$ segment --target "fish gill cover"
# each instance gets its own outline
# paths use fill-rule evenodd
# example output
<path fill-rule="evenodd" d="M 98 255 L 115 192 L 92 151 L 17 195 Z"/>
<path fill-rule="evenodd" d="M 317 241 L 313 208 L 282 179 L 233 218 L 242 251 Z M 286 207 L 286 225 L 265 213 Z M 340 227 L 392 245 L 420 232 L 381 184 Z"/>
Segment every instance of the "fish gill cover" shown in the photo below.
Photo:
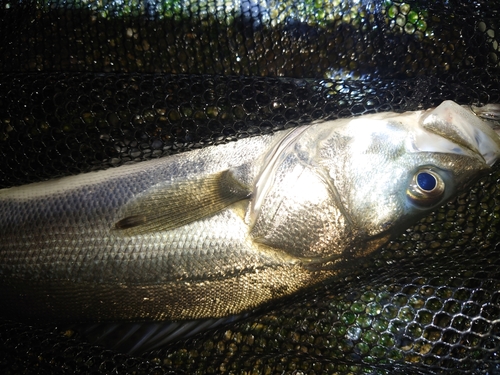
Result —
<path fill-rule="evenodd" d="M 391 110 L 401 111 L 432 107 L 447 99 L 466 104 L 500 103 L 499 55 L 499 3 L 495 1 L 330 1 L 1 1 L 0 18 L 0 187 L 6 187 L 138 161 L 267 133 L 317 120 Z M 492 374 L 500 372 L 499 173 L 498 167 L 474 188 L 420 222 L 343 280 L 336 280 L 279 305 L 266 308 L 237 323 L 136 358 L 94 347 L 59 326 L 40 326 L 2 320 L 0 324 L 0 367 L 4 373 L 179 373 L 403 373 L 463 373 Z"/>

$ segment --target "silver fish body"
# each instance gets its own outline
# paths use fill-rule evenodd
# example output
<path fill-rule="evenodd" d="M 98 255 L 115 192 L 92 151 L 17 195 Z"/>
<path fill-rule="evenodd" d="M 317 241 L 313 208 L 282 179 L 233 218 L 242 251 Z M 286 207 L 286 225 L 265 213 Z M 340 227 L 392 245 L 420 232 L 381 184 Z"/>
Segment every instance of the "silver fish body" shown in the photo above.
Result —
<path fill-rule="evenodd" d="M 0 297 L 7 315 L 78 321 L 131 321 L 215 318 L 239 313 L 313 285 L 337 274 L 348 262 L 369 254 L 420 217 L 464 188 L 496 161 L 500 152 L 500 139 L 486 122 L 467 109 L 452 102 L 445 102 L 435 109 L 401 114 L 386 113 L 320 123 L 147 162 L 40 183 L 0 190 Z"/>

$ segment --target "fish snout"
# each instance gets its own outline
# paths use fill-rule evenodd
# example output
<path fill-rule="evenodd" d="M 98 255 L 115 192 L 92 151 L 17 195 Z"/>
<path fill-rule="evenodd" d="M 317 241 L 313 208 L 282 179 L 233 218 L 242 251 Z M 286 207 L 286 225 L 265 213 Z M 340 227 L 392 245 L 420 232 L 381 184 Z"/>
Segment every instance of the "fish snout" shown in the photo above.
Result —
<path fill-rule="evenodd" d="M 491 166 L 497 161 L 500 156 L 500 136 L 494 129 L 495 124 L 486 119 L 492 116 L 481 116 L 482 111 L 475 112 L 467 107 L 459 105 L 451 101 L 444 101 L 441 105 L 423 114 L 422 126 L 426 129 L 445 138 L 455 144 L 455 148 L 448 149 L 446 152 L 462 154 L 464 149 L 471 151 L 475 154 L 480 155 L 487 165 Z M 499 112 L 493 112 L 500 116 L 500 105 L 493 106 L 489 105 L 487 113 L 492 112 L 491 108 L 496 108 Z"/>

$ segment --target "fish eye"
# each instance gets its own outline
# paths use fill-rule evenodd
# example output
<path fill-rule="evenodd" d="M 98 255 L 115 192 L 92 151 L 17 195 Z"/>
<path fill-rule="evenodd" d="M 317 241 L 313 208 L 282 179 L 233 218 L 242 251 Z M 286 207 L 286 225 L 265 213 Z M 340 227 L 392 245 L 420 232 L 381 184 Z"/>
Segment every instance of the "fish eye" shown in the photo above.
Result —
<path fill-rule="evenodd" d="M 436 188 L 437 184 L 437 180 L 435 176 L 433 174 L 426 171 L 421 171 L 423 172 L 419 172 L 416 176 L 416 180 L 417 184 L 422 190 L 427 192 L 431 192 Z"/>
<path fill-rule="evenodd" d="M 429 168 L 422 168 L 415 173 L 411 181 L 407 190 L 407 195 L 412 202 L 420 206 L 430 206 L 438 202 L 444 194 L 445 188 L 445 183 L 437 172 Z"/>

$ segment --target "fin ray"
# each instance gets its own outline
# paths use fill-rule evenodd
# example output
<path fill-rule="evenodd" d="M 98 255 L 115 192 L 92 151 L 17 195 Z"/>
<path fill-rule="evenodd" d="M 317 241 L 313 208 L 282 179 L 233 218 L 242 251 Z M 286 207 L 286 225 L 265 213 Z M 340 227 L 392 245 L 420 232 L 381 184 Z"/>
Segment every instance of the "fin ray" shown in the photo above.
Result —
<path fill-rule="evenodd" d="M 247 317 L 250 313 L 243 313 L 243 314 L 220 318 L 201 320 L 172 322 L 102 323 L 84 323 L 71 327 L 81 334 L 83 338 L 94 344 L 103 346 L 109 349 L 129 354 L 134 355 L 146 352 L 159 348 L 173 342 L 191 337 L 196 334 L 224 326 Z"/>
<path fill-rule="evenodd" d="M 120 231 L 127 235 L 133 235 L 174 229 L 216 213 L 230 205 L 250 196 L 250 190 L 234 178 L 230 170 L 226 170 L 206 177 L 192 180 L 156 185 L 146 191 L 126 208 L 122 219 L 115 223 L 113 229 Z"/>

